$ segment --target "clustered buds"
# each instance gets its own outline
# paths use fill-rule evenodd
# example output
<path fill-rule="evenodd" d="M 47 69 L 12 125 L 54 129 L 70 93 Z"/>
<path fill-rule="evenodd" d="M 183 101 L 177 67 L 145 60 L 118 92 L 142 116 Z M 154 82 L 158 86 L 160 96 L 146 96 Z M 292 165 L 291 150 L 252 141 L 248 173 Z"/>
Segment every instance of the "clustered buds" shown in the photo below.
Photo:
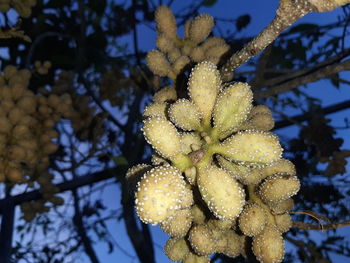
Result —
<path fill-rule="evenodd" d="M 55 124 L 60 120 L 63 113 L 62 109 L 70 107 L 71 101 L 69 94 L 64 94 L 61 96 L 51 95 L 48 97 L 38 94 L 34 94 L 28 87 L 31 76 L 31 71 L 24 69 L 18 71 L 16 67 L 9 65 L 4 70 L 0 76 L 0 139 L 1 143 L 0 150 L 0 181 L 14 184 L 19 183 L 25 183 L 31 186 L 36 181 L 39 185 L 43 200 L 36 202 L 26 203 L 21 206 L 25 219 L 29 221 L 34 218 L 36 212 L 45 212 L 50 208 L 45 205 L 46 201 L 56 204 L 62 203 L 62 199 L 53 195 L 59 191 L 52 183 L 53 176 L 48 173 L 49 161 L 49 156 L 57 150 L 58 146 L 53 140 L 58 137 L 58 133 L 55 129 Z"/>
<path fill-rule="evenodd" d="M 48 72 L 52 65 L 50 61 L 45 61 L 43 62 L 39 61 L 35 61 L 34 65 L 38 73 L 38 74 L 43 75 L 48 74 Z"/>
<path fill-rule="evenodd" d="M 155 225 L 159 223 L 163 231 L 171 236 L 163 250 L 172 261 L 193 262 L 210 262 L 210 255 L 214 253 L 222 253 L 230 257 L 246 256 L 250 249 L 259 261 L 265 263 L 280 263 L 284 255 L 284 242 L 282 234 L 290 229 L 292 221 L 288 211 L 295 206 L 291 197 L 297 193 L 300 187 L 294 166 L 291 162 L 282 158 L 282 150 L 278 137 L 269 131 L 274 125 L 272 114 L 266 106 L 253 106 L 253 95 L 248 83 L 234 83 L 223 88 L 218 70 L 213 62 L 203 61 L 193 68 L 188 81 L 188 97 L 179 97 L 174 86 L 168 86 L 154 94 L 154 103 L 145 108 L 143 132 L 146 139 L 156 152 L 152 157 L 152 165 L 139 165 L 128 170 L 127 179 L 136 185 L 135 204 L 137 214 L 143 222 Z M 193 33 L 197 42 L 207 36 Z M 174 26 L 174 20 L 168 19 L 165 24 Z M 168 32 L 175 39 L 174 31 Z"/>
<path fill-rule="evenodd" d="M 90 120 L 90 126 L 93 112 L 82 95 L 73 95 L 68 94 L 68 83 L 72 78 L 63 72 L 52 89 L 39 88 L 37 94 L 28 88 L 32 73 L 29 69 L 18 70 L 15 66 L 10 65 L 5 67 L 0 76 L 0 182 L 12 184 L 26 184 L 30 188 L 38 187 L 43 199 L 20 204 L 25 220 L 31 221 L 37 213 L 47 212 L 52 205 L 59 205 L 63 204 L 63 199 L 56 196 L 59 190 L 52 182 L 55 177 L 49 172 L 50 156 L 57 151 L 58 146 L 55 142 L 60 135 L 54 126 L 63 118 L 70 119 L 74 128 L 78 130 Z M 43 63 L 36 62 L 34 72 L 45 75 L 52 64 L 47 61 Z M 82 105 L 88 114 L 80 113 L 75 105 Z"/>
<path fill-rule="evenodd" d="M 31 8 L 36 5 L 37 1 L 38 0 L 1 0 L 0 3 L 0 12 L 6 12 L 10 10 L 10 8 L 14 8 L 20 16 L 26 18 L 30 16 L 31 14 Z"/>
<path fill-rule="evenodd" d="M 147 63 L 152 72 L 160 76 L 166 76 L 176 81 L 180 73 L 192 68 L 188 76 L 187 95 L 178 92 L 174 85 L 170 85 L 158 91 L 153 98 L 154 103 L 146 107 L 143 115 L 144 119 L 143 132 L 146 140 L 156 152 L 151 157 L 152 165 L 138 165 L 128 170 L 127 177 L 128 181 L 135 186 L 135 206 L 138 215 L 143 222 L 155 225 L 159 224 L 163 231 L 171 236 L 165 246 L 164 251 L 170 260 L 186 262 L 210 262 L 210 254 L 221 253 L 233 258 L 241 255 L 245 257 L 253 253 L 261 263 L 280 263 L 284 256 L 284 241 L 282 235 L 292 227 L 292 220 L 288 212 L 295 206 L 291 197 L 297 193 L 300 187 L 294 165 L 289 161 L 282 158 L 282 149 L 277 136 L 270 131 L 274 126 L 274 121 L 271 111 L 264 105 L 253 106 L 253 94 L 248 84 L 239 82 L 223 85 L 217 66 L 220 57 L 229 50 L 223 38 L 208 37 L 214 25 L 213 17 L 205 14 L 188 21 L 185 25 L 184 38 L 178 38 L 175 17 L 166 6 L 160 6 L 155 13 L 158 34 L 157 45 L 158 49 L 148 52 Z"/>
<path fill-rule="evenodd" d="M 157 26 L 157 31 L 158 35 L 156 44 L 158 49 L 149 51 L 147 55 L 147 65 L 154 74 L 165 77 L 166 76 L 174 80 L 181 73 L 190 69 L 193 64 L 204 61 L 208 61 L 214 64 L 219 64 L 220 60 L 229 50 L 229 45 L 226 44 L 224 39 L 217 37 L 209 37 L 214 25 L 214 21 L 213 17 L 207 14 L 202 14 L 191 20 L 187 21 L 184 30 L 184 38 L 179 37 L 177 33 L 177 24 L 173 13 L 167 6 L 160 6 L 155 13 L 155 18 Z"/>
<path fill-rule="evenodd" d="M 130 94 L 130 88 L 135 86 L 132 80 L 125 75 L 122 71 L 115 69 L 110 69 L 102 74 L 100 83 L 99 88 L 99 97 L 103 100 L 108 100 L 112 106 L 122 106 L 125 98 L 127 98 Z"/>
<path fill-rule="evenodd" d="M 62 71 L 51 90 L 49 90 L 42 88 L 39 89 L 40 93 L 45 96 L 55 104 L 57 108 L 57 111 L 61 113 L 63 117 L 70 120 L 73 128 L 78 139 L 84 141 L 88 140 L 93 141 L 97 140 L 103 133 L 103 126 L 105 115 L 101 113 L 96 114 L 96 108 L 91 105 L 91 100 L 89 96 L 82 94 L 75 93 L 73 86 L 74 80 L 74 72 Z M 62 96 L 66 97 L 69 101 L 69 105 L 58 103 L 56 98 Z"/>

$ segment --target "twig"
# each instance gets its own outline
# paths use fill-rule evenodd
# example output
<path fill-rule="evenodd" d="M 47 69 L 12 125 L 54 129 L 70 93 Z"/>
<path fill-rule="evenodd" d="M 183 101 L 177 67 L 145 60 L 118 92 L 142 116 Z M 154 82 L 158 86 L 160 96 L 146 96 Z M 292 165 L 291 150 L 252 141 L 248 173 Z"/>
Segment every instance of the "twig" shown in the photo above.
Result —
<path fill-rule="evenodd" d="M 232 71 L 234 70 L 244 63 L 252 57 L 257 55 L 264 49 L 281 34 L 284 30 L 306 14 L 312 11 L 316 11 L 315 7 L 306 0 L 297 0 L 293 1 L 289 0 L 281 0 L 274 19 L 262 32 L 247 44 L 244 48 L 237 52 L 233 54 L 231 58 L 226 62 L 220 70 L 222 77 L 224 81 L 230 81 L 232 78 Z"/>
<path fill-rule="evenodd" d="M 343 79 L 339 79 L 339 81 L 345 84 L 350 85 L 350 81 L 348 80 Z"/>
<path fill-rule="evenodd" d="M 19 29 L 21 25 L 21 20 L 19 20 L 17 24 L 17 25 L 5 30 L 2 28 L 0 28 L 0 39 L 17 38 L 19 38 L 27 42 L 31 42 L 31 40 L 29 36 L 25 35 L 25 32 Z"/>
<path fill-rule="evenodd" d="M 337 223 L 332 223 L 324 225 L 318 225 L 310 223 L 306 223 L 298 221 L 294 221 L 293 223 L 293 227 L 306 230 L 323 230 L 321 229 L 328 230 L 337 229 L 343 227 L 350 226 L 350 220 L 346 220 L 348 221 L 345 221 Z"/>
<path fill-rule="evenodd" d="M 90 87 L 87 83 L 85 79 L 81 76 L 79 80 L 83 85 L 86 90 L 93 100 L 102 111 L 107 114 L 107 118 L 115 124 L 119 129 L 125 133 L 126 131 L 125 126 L 118 121 L 107 109 L 99 99 L 94 93 Z"/>
<path fill-rule="evenodd" d="M 283 75 L 276 77 L 264 80 L 264 82 L 260 85 L 263 86 L 273 86 L 283 84 L 283 83 L 299 77 L 307 75 L 327 66 L 333 65 L 340 62 L 340 61 L 344 59 L 350 55 L 350 49 L 344 49 L 342 52 L 319 63 L 307 68 L 292 70 L 286 70 Z M 279 70 L 275 72 L 278 73 L 283 73 L 281 72 L 283 71 Z M 268 70 L 265 71 L 268 72 Z"/>
<path fill-rule="evenodd" d="M 267 90 L 261 91 L 255 93 L 255 99 L 261 98 L 265 98 L 271 96 L 272 96 L 286 92 L 291 90 L 302 85 L 309 84 L 307 83 L 315 82 L 326 77 L 343 71 L 350 70 L 350 59 L 345 61 L 344 61 L 337 64 L 329 65 L 325 67 L 305 75 L 291 80 L 279 85 L 272 87 Z"/>
<path fill-rule="evenodd" d="M 45 39 L 45 38 L 50 37 L 56 36 L 58 37 L 71 38 L 71 36 L 65 35 L 57 32 L 53 32 L 47 31 L 35 38 L 35 39 L 29 49 L 28 54 L 26 58 L 25 64 L 25 68 L 29 68 L 35 49 L 39 43 Z"/>

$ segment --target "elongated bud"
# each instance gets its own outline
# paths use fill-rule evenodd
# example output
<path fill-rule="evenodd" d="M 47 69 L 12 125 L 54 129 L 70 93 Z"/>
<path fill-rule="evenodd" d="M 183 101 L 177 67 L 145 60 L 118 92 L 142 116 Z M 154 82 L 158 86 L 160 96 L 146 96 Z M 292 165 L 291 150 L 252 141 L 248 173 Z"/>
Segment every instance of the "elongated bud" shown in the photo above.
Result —
<path fill-rule="evenodd" d="M 221 44 L 223 45 L 214 46 L 207 49 L 206 54 L 207 57 L 217 57 L 221 58 L 225 53 L 229 51 L 230 47 L 230 46 L 226 44 Z"/>
<path fill-rule="evenodd" d="M 176 90 L 174 86 L 170 85 L 171 86 L 166 86 L 166 87 L 160 90 L 156 93 L 155 93 L 153 98 L 154 102 L 158 103 L 169 102 L 175 101 L 177 98 L 177 94 Z"/>
<path fill-rule="evenodd" d="M 151 144 L 154 149 L 161 155 L 166 158 L 170 159 L 176 155 L 181 152 L 181 146 L 180 135 L 177 131 L 173 124 L 165 119 L 160 117 L 150 117 L 144 121 L 143 132 L 146 139 L 149 144 Z"/>
<path fill-rule="evenodd" d="M 275 215 L 274 218 L 275 219 L 276 227 L 281 233 L 283 233 L 287 232 L 291 228 L 293 223 L 292 220 L 291 216 L 287 213 L 286 213 L 279 215 Z"/>
<path fill-rule="evenodd" d="M 172 39 L 168 38 L 166 35 L 162 34 L 160 34 L 157 39 L 156 41 L 156 45 L 158 48 L 160 50 L 164 52 L 169 52 L 175 48 L 174 44 Z"/>
<path fill-rule="evenodd" d="M 239 226 L 244 235 L 249 236 L 254 236 L 259 234 L 264 228 L 266 224 L 266 213 L 264 209 L 256 203 L 252 203 L 245 206 L 242 212 L 239 217 Z"/>
<path fill-rule="evenodd" d="M 164 250 L 165 254 L 167 255 L 170 260 L 175 261 L 183 261 L 190 252 L 189 248 L 185 239 L 183 238 L 170 238 L 166 243 Z"/>
<path fill-rule="evenodd" d="M 242 183 L 246 185 L 253 184 L 258 184 L 263 178 L 261 171 L 257 168 L 252 168 L 240 165 L 225 159 L 225 158 L 219 155 L 218 154 L 217 159 L 221 167 L 226 170 L 229 174 Z"/>
<path fill-rule="evenodd" d="M 276 135 L 267 132 L 253 131 L 247 131 L 245 132 L 240 132 L 232 136 L 227 139 L 217 147 L 217 153 L 219 153 L 231 160 L 255 167 L 265 166 L 274 162 L 280 159 L 283 151 L 281 146 Z"/>
<path fill-rule="evenodd" d="M 296 176 L 292 176 L 287 174 L 276 174 L 276 175 L 269 177 L 261 184 L 258 192 L 263 201 L 267 203 L 274 202 L 279 202 L 287 199 L 295 195 L 299 191 L 300 187 L 300 182 Z"/>
<path fill-rule="evenodd" d="M 240 129 L 247 130 L 252 129 L 257 130 L 268 131 L 274 128 L 274 120 L 271 114 L 256 114 L 252 116 L 251 116 L 248 121 L 242 124 L 239 128 Z"/>
<path fill-rule="evenodd" d="M 221 83 L 219 72 L 214 64 L 205 61 L 200 63 L 192 69 L 190 76 L 188 85 L 189 95 L 191 99 L 197 106 L 202 114 L 203 118 L 205 118 L 207 122 L 210 121 L 212 112 L 214 107 L 217 95 L 220 89 Z"/>
<path fill-rule="evenodd" d="M 245 195 L 243 190 L 240 186 L 239 183 L 223 170 L 213 166 L 212 166 L 199 169 L 199 174 L 197 180 L 198 187 L 200 191 L 202 197 L 208 206 L 208 207 L 214 214 L 214 215 L 220 219 L 225 219 L 229 220 L 234 219 L 241 213 L 243 206 L 245 202 Z"/>
<path fill-rule="evenodd" d="M 189 66 L 190 60 L 188 56 L 179 56 L 174 62 L 172 66 L 173 72 L 177 75 L 184 71 L 184 70 L 188 64 Z"/>
<path fill-rule="evenodd" d="M 198 46 L 193 49 L 191 54 L 190 55 L 191 57 L 194 62 L 200 62 L 204 60 L 205 60 L 205 54 L 204 50 L 205 51 L 202 47 Z"/>
<path fill-rule="evenodd" d="M 196 43 L 197 43 L 201 42 L 207 38 L 211 31 L 214 25 L 214 20 L 212 16 L 206 14 L 202 14 L 198 16 L 191 22 L 191 24 L 189 34 L 190 39 Z"/>
<path fill-rule="evenodd" d="M 164 232 L 173 237 L 175 237 L 180 238 L 185 236 L 190 228 L 192 223 L 193 218 L 190 209 L 182 209 L 184 210 L 179 210 L 177 211 L 171 216 L 160 224 L 161 227 Z"/>
<path fill-rule="evenodd" d="M 165 103 L 155 103 L 148 105 L 145 109 L 143 113 L 143 117 L 161 117 L 166 118 L 167 106 L 167 104 Z"/>
<path fill-rule="evenodd" d="M 161 52 L 157 50 L 153 50 L 149 51 L 146 58 L 148 66 L 153 73 L 162 77 L 167 76 L 168 76 L 172 69 L 164 54 Z"/>
<path fill-rule="evenodd" d="M 246 120 L 252 106 L 253 95 L 251 90 L 249 86 L 245 83 L 235 83 L 227 88 L 218 95 L 213 114 L 214 127 L 218 129 L 223 132 L 231 130 L 236 127 L 241 123 Z"/>
<path fill-rule="evenodd" d="M 238 256 L 242 251 L 242 242 L 240 236 L 239 236 L 232 230 L 227 230 L 229 231 L 225 232 L 226 243 L 227 243 L 225 250 L 224 248 L 223 254 L 224 254 L 232 258 L 234 258 Z"/>
<path fill-rule="evenodd" d="M 170 106 L 168 113 L 169 113 L 170 120 L 178 127 L 184 130 L 195 130 L 199 128 L 200 126 L 201 116 L 199 111 L 196 105 L 190 101 L 185 99 L 180 99 Z"/>
<path fill-rule="evenodd" d="M 278 174 L 283 174 L 296 175 L 296 172 L 294 164 L 290 161 L 285 159 L 281 159 L 269 166 L 267 166 L 261 169 L 262 174 L 263 178 L 266 178 L 273 175 Z"/>
<path fill-rule="evenodd" d="M 193 249 L 197 254 L 202 256 L 207 255 L 209 255 L 215 252 L 215 245 L 212 240 L 210 230 L 207 226 L 208 225 L 197 225 L 192 227 L 189 233 L 188 239 Z"/>
<path fill-rule="evenodd" d="M 292 198 L 291 198 L 278 202 L 272 203 L 268 203 L 269 206 L 273 214 L 282 214 L 288 211 L 293 209 L 294 207 L 294 202 Z"/>
<path fill-rule="evenodd" d="M 262 233 L 254 237 L 252 246 L 254 254 L 259 261 L 263 263 L 279 263 L 283 261 L 285 251 L 284 242 L 283 238 L 280 232 L 276 228 L 267 226 L 262 232 Z"/>
<path fill-rule="evenodd" d="M 157 24 L 157 28 L 158 32 L 163 34 L 167 36 L 167 37 L 171 39 L 175 39 L 177 36 L 177 28 L 176 21 L 174 15 L 170 9 L 166 6 L 163 5 L 158 7 L 155 13 L 155 20 Z"/>

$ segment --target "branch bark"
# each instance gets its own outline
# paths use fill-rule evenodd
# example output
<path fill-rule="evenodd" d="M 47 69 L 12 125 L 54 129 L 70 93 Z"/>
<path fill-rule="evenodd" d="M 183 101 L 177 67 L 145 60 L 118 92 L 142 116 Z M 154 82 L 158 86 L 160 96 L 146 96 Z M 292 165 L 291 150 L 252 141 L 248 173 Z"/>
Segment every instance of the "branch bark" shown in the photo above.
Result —
<path fill-rule="evenodd" d="M 330 11 L 342 5 L 344 5 L 350 2 L 350 0 L 280 0 L 279 6 L 276 12 L 276 15 L 270 24 L 258 35 L 252 40 L 242 49 L 231 56 L 225 64 L 221 67 L 220 71 L 223 81 L 230 81 L 233 77 L 233 71 L 236 69 L 252 57 L 257 55 L 271 43 L 287 28 L 305 15 L 311 12 L 321 12 Z"/>
<path fill-rule="evenodd" d="M 125 176 L 127 170 L 127 166 L 122 166 L 113 169 L 109 169 L 79 177 L 75 179 L 68 181 L 55 185 L 55 186 L 59 188 L 59 192 L 64 192 L 69 190 L 76 189 L 80 187 L 93 184 L 102 181 L 115 177 L 120 178 Z M 41 199 L 42 197 L 41 193 L 37 190 L 33 191 L 6 198 L 0 200 L 0 213 L 4 213 L 3 212 L 8 202 L 13 202 L 14 206 L 18 205 L 24 202 L 32 201 Z"/>
<path fill-rule="evenodd" d="M 86 254 L 90 259 L 92 263 L 100 263 L 94 249 L 92 245 L 92 242 L 90 238 L 87 234 L 82 217 L 82 216 L 79 205 L 79 200 L 78 195 L 76 190 L 72 191 L 74 201 L 74 205 L 75 213 L 73 218 L 73 222 L 75 226 L 77 232 L 80 238 Z"/>
<path fill-rule="evenodd" d="M 344 49 L 343 51 L 338 54 L 312 66 L 307 68 L 292 70 L 285 69 L 285 70 L 284 74 L 280 75 L 281 76 L 266 79 L 262 78 L 262 81 L 258 82 L 257 83 L 261 84 L 258 86 L 263 86 L 270 87 L 279 85 L 296 78 L 302 77 L 321 69 L 326 67 L 334 65 L 338 63 L 350 55 L 350 49 Z M 268 69 L 264 72 L 270 73 L 274 73 L 274 71 L 269 71 Z M 279 70 L 275 72 L 278 73 L 282 71 L 283 70 Z M 252 84 L 251 82 L 251 86 L 255 86 Z"/>
<path fill-rule="evenodd" d="M 138 226 L 138 220 L 136 217 L 134 209 L 134 201 L 133 196 L 130 196 L 130 192 L 124 177 L 121 178 L 122 188 L 122 199 L 123 215 L 127 233 L 141 263 L 154 263 L 155 261 L 153 243 L 148 225 L 146 225 L 141 222 L 141 230 Z M 121 148 L 123 154 L 129 162 L 129 165 L 133 165 L 140 161 L 143 153 L 144 139 L 142 138 L 138 138 L 138 134 L 131 133 L 133 129 L 136 121 L 139 117 L 139 108 L 142 97 L 142 92 L 135 89 L 135 97 L 130 109 L 128 121 L 125 126 L 130 132 L 126 133 L 125 134 L 125 142 Z"/>
<path fill-rule="evenodd" d="M 7 187 L 6 186 L 6 191 L 5 204 L 2 211 L 1 227 L 0 232 L 0 262 L 3 263 L 9 263 L 12 261 L 10 260 L 12 249 L 12 244 L 14 224 L 15 208 L 15 206 L 13 202 L 10 194 L 11 188 Z"/>
<path fill-rule="evenodd" d="M 306 230 L 328 230 L 337 229 L 343 227 L 350 226 L 350 220 L 349 220 L 337 223 L 325 224 L 326 225 L 317 224 L 305 223 L 298 221 L 294 221 L 293 223 L 293 227 Z"/>
<path fill-rule="evenodd" d="M 297 123 L 311 119 L 312 115 L 310 114 L 301 114 L 299 115 L 293 116 L 288 118 L 288 119 L 276 122 L 275 125 L 274 130 L 279 129 L 293 125 Z M 350 100 L 348 100 L 343 102 L 331 105 L 327 107 L 322 108 L 323 115 L 324 114 L 329 114 L 350 108 Z"/>
<path fill-rule="evenodd" d="M 244 48 L 232 55 L 229 59 L 223 66 L 220 71 L 223 81 L 230 81 L 233 76 L 232 72 L 252 57 L 257 55 L 263 50 L 281 34 L 284 30 L 306 14 L 312 11 L 316 11 L 315 7 L 306 0 L 297 0 L 293 1 L 289 0 L 281 0 L 274 19 L 272 21 L 263 31 L 247 44 Z"/>
<path fill-rule="evenodd" d="M 275 86 L 263 91 L 259 91 L 255 93 L 255 99 L 265 98 L 271 96 L 283 93 L 291 90 L 302 85 L 317 81 L 328 76 L 344 71 L 350 70 L 350 59 L 342 62 L 324 67 L 305 75 L 294 78 L 289 81 L 287 81 L 282 84 Z"/>

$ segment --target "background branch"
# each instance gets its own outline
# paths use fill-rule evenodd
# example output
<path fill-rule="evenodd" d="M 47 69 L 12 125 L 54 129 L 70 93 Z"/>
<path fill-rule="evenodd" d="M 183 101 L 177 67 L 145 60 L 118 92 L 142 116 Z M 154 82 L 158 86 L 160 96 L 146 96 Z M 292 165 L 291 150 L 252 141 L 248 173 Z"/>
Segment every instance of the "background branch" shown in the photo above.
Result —
<path fill-rule="evenodd" d="M 328 76 L 344 71 L 350 70 L 350 59 L 336 64 L 326 66 L 315 71 L 300 77 L 287 81 L 282 84 L 272 87 L 266 90 L 256 92 L 254 97 L 257 99 L 264 98 L 286 92 L 303 85 L 313 82 L 315 82 Z"/>
<path fill-rule="evenodd" d="M 293 223 L 293 227 L 306 230 L 328 230 L 335 229 L 343 227 L 350 226 L 350 220 L 346 220 L 348 221 L 345 221 L 337 223 L 325 224 L 323 225 L 319 224 L 305 223 L 298 221 L 294 221 Z"/>
<path fill-rule="evenodd" d="M 269 45 L 273 41 L 288 27 L 295 22 L 308 13 L 312 11 L 316 11 L 314 6 L 310 4 L 307 0 L 298 0 L 294 1 L 286 0 L 281 0 L 274 19 L 263 31 L 247 44 L 244 48 L 237 52 L 233 54 L 223 66 L 220 70 L 223 80 L 224 81 L 229 81 L 233 78 L 232 72 L 252 57 L 257 55 Z"/>

